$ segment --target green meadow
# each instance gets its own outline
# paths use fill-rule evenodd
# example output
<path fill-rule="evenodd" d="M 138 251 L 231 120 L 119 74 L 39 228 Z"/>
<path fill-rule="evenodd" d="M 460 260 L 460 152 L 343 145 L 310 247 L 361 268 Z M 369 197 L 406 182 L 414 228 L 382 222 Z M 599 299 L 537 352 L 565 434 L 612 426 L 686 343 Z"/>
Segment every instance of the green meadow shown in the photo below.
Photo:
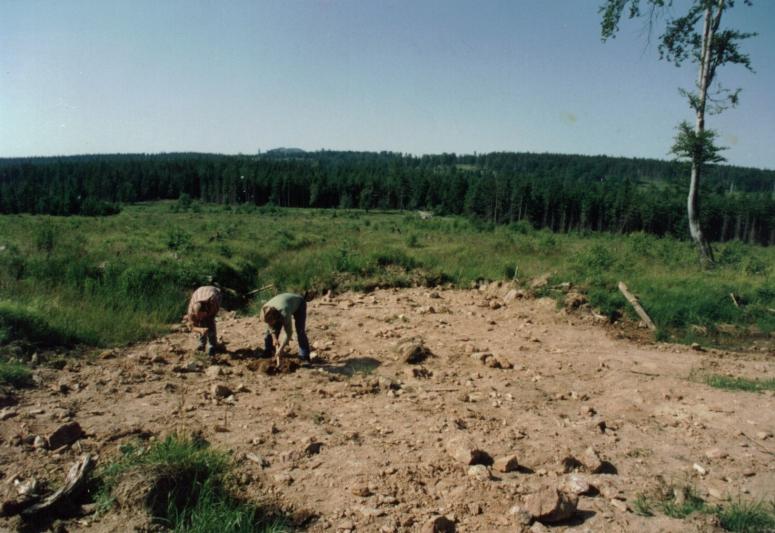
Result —
<path fill-rule="evenodd" d="M 227 289 L 226 307 L 253 314 L 272 290 L 321 293 L 327 290 L 370 290 L 376 287 L 434 286 L 445 283 L 464 288 L 479 280 L 512 280 L 527 285 L 532 278 L 550 272 L 552 281 L 544 293 L 562 300 L 562 292 L 550 288 L 568 280 L 585 293 L 597 311 L 610 317 L 635 316 L 615 287 L 621 279 L 636 294 L 658 327 L 656 339 L 738 345 L 775 332 L 775 249 L 736 242 L 715 246 L 719 265 L 711 271 L 701 271 L 695 250 L 689 242 L 643 234 L 572 233 L 560 234 L 535 230 L 524 222 L 503 226 L 480 223 L 461 217 L 436 217 L 423 221 L 415 212 L 299 209 L 173 202 L 128 205 L 118 215 L 102 217 L 19 215 L 0 215 L 0 350 L 12 355 L 29 354 L 39 349 L 118 346 L 159 335 L 183 315 L 189 293 L 197 286 L 215 282 Z M 273 289 L 250 293 L 271 283 Z"/>

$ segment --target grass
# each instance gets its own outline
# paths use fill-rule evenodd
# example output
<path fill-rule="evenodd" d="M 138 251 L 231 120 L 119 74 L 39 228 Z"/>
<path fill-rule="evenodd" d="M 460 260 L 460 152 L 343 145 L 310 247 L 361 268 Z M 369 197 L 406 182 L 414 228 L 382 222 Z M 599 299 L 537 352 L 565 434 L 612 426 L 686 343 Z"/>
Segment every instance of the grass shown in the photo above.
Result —
<path fill-rule="evenodd" d="M 633 501 L 633 509 L 636 514 L 646 517 L 654 516 L 655 512 L 659 511 L 667 516 L 678 519 L 683 519 L 695 513 L 701 513 L 713 515 L 718 519 L 718 523 L 724 530 L 737 533 L 764 533 L 773 531 L 775 527 L 775 503 L 755 502 L 738 500 L 734 501 L 730 500 L 718 505 L 710 505 L 701 498 L 691 486 L 675 488 L 671 491 L 663 491 L 660 496 L 650 497 L 640 493 Z M 683 496 L 680 501 L 672 497 L 678 492 L 682 492 Z"/>
<path fill-rule="evenodd" d="M 706 383 L 713 387 L 728 390 L 737 390 L 753 392 L 759 392 L 767 390 L 775 391 L 775 379 L 768 379 L 764 380 L 733 377 L 718 375 L 710 375 L 705 378 Z"/>
<path fill-rule="evenodd" d="M 22 339 L 32 349 L 49 345 L 116 346 L 154 337 L 183 314 L 189 293 L 198 285 L 216 282 L 229 289 L 225 307 L 254 314 L 271 294 L 264 292 L 247 298 L 249 291 L 272 283 L 276 291 L 321 292 L 450 283 L 463 288 L 478 280 L 511 280 L 516 272 L 521 283 L 545 273 L 553 274 L 547 295 L 562 297 L 550 286 L 568 280 L 585 292 L 594 308 L 612 317 L 634 315 L 615 286 L 624 280 L 659 326 L 659 339 L 709 343 L 741 342 L 716 325 L 728 324 L 744 335 L 766 335 L 775 330 L 775 278 L 772 271 L 775 249 L 734 243 L 717 246 L 719 266 L 708 273 L 699 269 L 694 248 L 687 242 L 644 234 L 618 235 L 595 233 L 553 234 L 520 222 L 498 228 L 459 217 L 436 217 L 426 221 L 411 213 L 347 210 L 286 209 L 197 204 L 197 209 L 178 209 L 173 202 L 127 205 L 120 214 L 108 217 L 2 215 L 0 223 L 0 346 Z M 707 338 L 697 339 L 697 329 L 707 332 Z M 739 307 L 728 296 L 735 293 Z"/>
<path fill-rule="evenodd" d="M 31 371 L 22 363 L 0 360 L 0 384 L 6 384 L 18 388 L 32 386 L 33 383 Z"/>
<path fill-rule="evenodd" d="M 98 474 L 100 485 L 95 498 L 99 512 L 106 512 L 113 507 L 116 500 L 115 492 L 123 490 L 122 484 L 129 480 L 130 491 L 137 491 L 137 487 L 146 487 L 146 493 L 129 497 L 139 497 L 155 522 L 173 531 L 191 533 L 219 531 L 236 533 L 247 532 L 276 532 L 287 531 L 287 527 L 279 519 L 266 516 L 263 509 L 251 502 L 235 497 L 231 488 L 231 461 L 227 455 L 213 450 L 201 438 L 172 435 L 145 448 L 137 444 L 122 446 L 120 458 L 105 466 Z"/>

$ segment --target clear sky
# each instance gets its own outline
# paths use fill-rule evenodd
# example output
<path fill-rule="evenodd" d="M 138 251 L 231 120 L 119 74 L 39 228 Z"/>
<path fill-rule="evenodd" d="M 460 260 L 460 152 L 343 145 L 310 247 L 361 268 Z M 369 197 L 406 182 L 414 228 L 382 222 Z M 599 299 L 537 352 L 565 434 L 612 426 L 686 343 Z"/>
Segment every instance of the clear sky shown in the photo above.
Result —
<path fill-rule="evenodd" d="M 525 151 L 667 158 L 677 122 L 693 118 L 676 88 L 690 85 L 695 77 L 694 66 L 677 67 L 658 60 L 655 42 L 648 46 L 641 22 L 624 22 L 617 38 L 601 43 L 597 0 L 275 0 L 66 0 L 0 0 L 0 157 L 91 153 L 196 151 L 246 154 L 281 146 L 308 149 L 386 150 L 410 153 Z M 734 66 L 719 70 L 719 79 L 726 87 L 743 87 L 740 106 L 708 119 L 708 126 L 719 131 L 729 163 L 775 169 L 775 0 L 756 0 L 751 8 L 739 1 L 726 24 L 761 35 L 746 42 L 756 73 Z"/>

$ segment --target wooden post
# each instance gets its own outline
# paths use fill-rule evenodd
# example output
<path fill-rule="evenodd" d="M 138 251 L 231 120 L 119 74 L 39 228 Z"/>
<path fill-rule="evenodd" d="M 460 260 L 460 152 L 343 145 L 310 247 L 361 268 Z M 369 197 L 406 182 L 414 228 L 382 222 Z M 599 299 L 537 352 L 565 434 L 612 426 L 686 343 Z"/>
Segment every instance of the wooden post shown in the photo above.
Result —
<path fill-rule="evenodd" d="M 640 304 L 637 298 L 631 293 L 629 291 L 626 285 L 621 280 L 617 286 L 627 300 L 633 307 L 638 315 L 651 330 L 656 330 L 656 326 Z"/>

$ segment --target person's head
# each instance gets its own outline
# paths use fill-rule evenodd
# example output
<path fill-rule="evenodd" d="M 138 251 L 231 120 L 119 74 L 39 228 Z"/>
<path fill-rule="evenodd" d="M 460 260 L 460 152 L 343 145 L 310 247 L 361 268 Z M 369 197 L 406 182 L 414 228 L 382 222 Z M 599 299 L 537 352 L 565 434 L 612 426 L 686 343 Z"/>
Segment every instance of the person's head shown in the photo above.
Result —
<path fill-rule="evenodd" d="M 271 328 L 276 329 L 281 325 L 283 321 L 283 317 L 282 313 L 278 310 L 274 308 L 270 308 L 265 311 L 264 316 L 264 320 Z"/>

